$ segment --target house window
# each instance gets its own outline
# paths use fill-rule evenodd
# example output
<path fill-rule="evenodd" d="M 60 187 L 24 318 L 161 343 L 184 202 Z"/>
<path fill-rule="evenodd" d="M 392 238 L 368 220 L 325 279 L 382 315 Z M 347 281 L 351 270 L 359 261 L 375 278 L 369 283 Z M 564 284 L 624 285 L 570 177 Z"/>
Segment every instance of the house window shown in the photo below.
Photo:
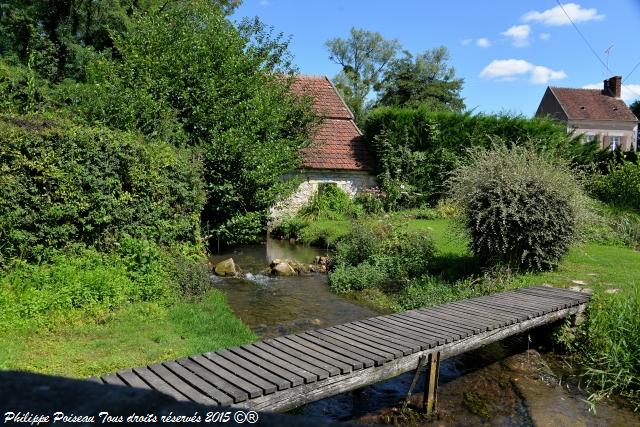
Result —
<path fill-rule="evenodd" d="M 595 135 L 593 134 L 586 134 L 586 142 L 593 142 L 595 139 Z"/>
<path fill-rule="evenodd" d="M 621 138 L 620 136 L 611 136 L 610 139 L 611 140 L 610 149 L 613 151 L 620 148 L 620 144 Z"/>

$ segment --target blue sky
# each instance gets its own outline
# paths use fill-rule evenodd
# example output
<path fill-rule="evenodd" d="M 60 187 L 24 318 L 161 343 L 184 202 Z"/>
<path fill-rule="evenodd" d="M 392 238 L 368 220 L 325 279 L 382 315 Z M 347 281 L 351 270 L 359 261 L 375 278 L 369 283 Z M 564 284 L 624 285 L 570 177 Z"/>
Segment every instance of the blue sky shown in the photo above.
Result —
<path fill-rule="evenodd" d="M 609 58 L 610 73 L 598 60 L 554 0 L 499 0 L 487 1 L 453 0 L 439 2 L 418 0 L 245 0 L 232 18 L 259 16 L 263 22 L 292 37 L 291 49 L 300 72 L 305 74 L 334 76 L 340 68 L 329 60 L 325 40 L 335 37 L 347 37 L 351 26 L 380 32 L 385 38 L 397 39 L 404 48 L 414 53 L 441 45 L 448 46 L 458 76 L 465 79 L 463 95 L 468 108 L 484 112 L 510 112 L 533 115 L 547 85 L 574 87 L 600 86 L 602 81 L 610 75 L 627 76 L 640 60 L 640 0 L 579 1 L 563 3 L 565 9 L 601 59 L 606 62 L 605 49 L 612 45 Z M 640 65 L 623 83 L 623 97 L 628 103 L 640 97 Z"/>

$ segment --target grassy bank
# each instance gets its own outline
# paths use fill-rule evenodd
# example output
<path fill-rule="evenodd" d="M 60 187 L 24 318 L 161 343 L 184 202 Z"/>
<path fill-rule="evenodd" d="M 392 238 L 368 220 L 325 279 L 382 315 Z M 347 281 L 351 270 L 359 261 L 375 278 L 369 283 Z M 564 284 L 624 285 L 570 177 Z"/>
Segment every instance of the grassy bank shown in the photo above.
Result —
<path fill-rule="evenodd" d="M 567 347 L 585 371 L 585 380 L 589 385 L 594 397 L 620 394 L 628 398 L 640 410 L 640 315 L 640 252 L 625 246 L 615 238 L 606 243 L 587 241 L 573 246 L 554 270 L 535 273 L 519 273 L 504 269 L 483 270 L 475 256 L 469 251 L 467 238 L 453 221 L 448 219 L 414 219 L 400 212 L 391 216 L 365 219 L 365 229 L 375 229 L 377 223 L 405 229 L 409 234 L 416 233 L 426 240 L 432 240 L 435 250 L 420 274 L 399 274 L 386 266 L 395 264 L 384 260 L 384 252 L 374 252 L 366 263 L 367 268 L 341 267 L 334 280 L 330 278 L 335 291 L 343 292 L 351 298 L 391 312 L 439 304 L 516 288 L 546 283 L 558 287 L 578 286 L 591 288 L 594 293 L 588 312 L 587 321 L 574 330 L 565 329 L 558 336 L 559 342 Z M 352 247 L 354 238 L 346 236 L 347 245 L 338 244 L 338 258 L 365 250 Z M 324 223 L 326 229 L 349 229 L 343 221 L 334 226 Z M 378 282 L 368 287 L 361 278 L 364 274 Z"/>
<path fill-rule="evenodd" d="M 120 369 L 146 365 L 180 357 L 214 350 L 219 348 L 243 344 L 253 341 L 256 337 L 230 310 L 222 293 L 211 289 L 204 297 L 177 303 L 169 307 L 153 303 L 135 303 L 108 314 L 105 318 L 63 324 L 52 330 L 43 330 L 35 328 L 14 328 L 6 331 L 0 338 L 0 369 L 22 370 L 80 378 L 112 372 Z"/>
<path fill-rule="evenodd" d="M 231 311 L 222 292 L 210 288 L 209 270 L 197 254 L 186 255 L 178 251 L 166 252 L 147 242 L 134 241 L 121 247 L 119 252 L 101 253 L 91 249 L 80 249 L 70 253 L 60 253 L 40 264 L 16 263 L 0 275 L 0 369 L 14 369 L 77 377 L 83 377 L 107 373 L 120 369 L 146 365 L 165 360 L 250 342 L 256 337 Z"/>

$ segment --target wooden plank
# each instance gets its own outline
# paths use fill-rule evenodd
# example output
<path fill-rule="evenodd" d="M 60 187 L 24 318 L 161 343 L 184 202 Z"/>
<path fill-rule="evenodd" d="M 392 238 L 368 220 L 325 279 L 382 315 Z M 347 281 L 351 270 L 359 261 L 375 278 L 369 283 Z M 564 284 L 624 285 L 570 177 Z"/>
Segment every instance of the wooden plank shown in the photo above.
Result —
<path fill-rule="evenodd" d="M 188 357 L 189 359 L 213 373 L 228 383 L 233 385 L 241 389 L 247 394 L 249 398 L 254 398 L 263 394 L 263 390 L 259 387 L 232 372 L 230 372 L 213 363 L 207 358 L 201 355 Z"/>
<path fill-rule="evenodd" d="M 365 319 L 359 322 L 361 323 L 375 329 L 389 333 L 421 343 L 421 350 L 425 350 L 437 346 L 438 339 L 430 335 L 423 334 L 402 328 L 390 323 L 377 321 L 372 319 Z"/>
<path fill-rule="evenodd" d="M 298 359 L 294 357 L 287 353 L 281 351 L 272 346 L 268 346 L 261 342 L 257 342 L 251 345 L 252 347 L 256 347 L 263 351 L 264 351 L 280 358 L 290 364 L 296 366 L 300 367 L 316 375 L 316 380 L 320 380 L 328 378 L 330 376 L 330 372 L 324 369 L 318 367 L 303 360 Z"/>
<path fill-rule="evenodd" d="M 197 403 L 208 405 L 214 405 L 218 403 L 216 401 L 204 395 L 201 391 L 197 390 L 167 369 L 166 367 L 160 364 L 149 365 L 149 369 L 173 387 L 179 391 L 191 400 Z"/>
<path fill-rule="evenodd" d="M 384 350 L 392 351 L 396 358 L 397 357 L 413 353 L 412 349 L 409 346 L 392 342 L 384 338 L 380 338 L 354 327 L 350 324 L 340 325 L 330 328 L 335 332 L 344 336 L 355 339 L 366 344 L 373 345 Z"/>
<path fill-rule="evenodd" d="M 542 296 L 542 297 L 558 299 L 560 300 L 569 302 L 573 304 L 578 304 L 586 301 L 589 298 L 582 297 L 582 299 L 580 295 L 576 295 L 568 294 L 564 292 L 559 292 L 555 290 L 547 290 L 540 288 L 524 288 L 516 290 L 518 294 L 525 294 Z"/>
<path fill-rule="evenodd" d="M 390 353 L 395 357 L 400 357 L 407 354 L 411 354 L 411 349 L 391 343 L 384 342 L 384 341 L 361 333 L 356 330 L 337 327 L 331 327 L 326 330 L 349 339 L 356 341 L 368 346 L 377 348 L 383 351 L 386 351 Z"/>
<path fill-rule="evenodd" d="M 265 380 L 276 385 L 279 390 L 283 390 L 291 387 L 291 382 L 287 379 L 274 374 L 262 368 L 254 363 L 226 350 L 219 350 L 214 353 L 226 359 L 230 362 L 235 364 Z"/>
<path fill-rule="evenodd" d="M 474 299 L 475 300 L 469 300 L 469 302 L 477 306 L 482 307 L 488 311 L 492 310 L 506 312 L 520 317 L 524 315 L 524 319 L 530 319 L 537 316 L 535 314 L 523 309 L 506 305 L 494 303 L 491 303 Z"/>
<path fill-rule="evenodd" d="M 412 352 L 420 351 L 429 347 L 424 341 L 424 339 L 418 339 L 406 337 L 372 325 L 361 321 L 356 321 L 350 323 L 354 328 L 358 328 L 364 332 L 370 333 L 379 338 L 382 338 L 395 343 L 404 345 L 411 348 Z"/>
<path fill-rule="evenodd" d="M 414 324 L 408 324 L 394 318 L 388 317 L 382 318 L 378 317 L 370 319 L 367 320 L 378 322 L 382 322 L 404 329 L 413 333 L 420 334 L 426 336 L 430 336 L 436 341 L 436 345 L 442 345 L 446 343 L 451 341 L 452 339 L 438 331 L 422 328 L 424 327 L 419 327 Z"/>
<path fill-rule="evenodd" d="M 342 369 L 348 369 L 350 372 L 351 368 L 347 365 L 336 361 L 328 362 L 319 358 L 311 356 L 309 354 L 302 352 L 273 339 L 262 342 L 265 344 L 291 356 L 292 357 L 329 372 L 330 376 L 338 375 L 342 373 Z"/>
<path fill-rule="evenodd" d="M 488 311 L 485 309 L 471 304 L 467 304 L 466 301 L 449 303 L 448 305 L 457 310 L 468 313 L 468 315 L 486 319 L 496 321 L 500 328 L 501 327 L 511 325 L 519 322 L 518 317 L 511 314 Z"/>
<path fill-rule="evenodd" d="M 345 356 L 339 353 L 334 350 L 330 350 L 303 339 L 297 335 L 290 335 L 283 337 L 283 339 L 291 341 L 303 346 L 314 352 L 317 354 L 322 354 L 347 364 L 351 367 L 352 370 L 358 370 L 364 367 L 364 363 L 356 359 Z"/>
<path fill-rule="evenodd" d="M 379 338 L 389 342 L 408 347 L 411 351 L 411 353 L 419 351 L 423 349 L 423 344 L 419 341 L 400 336 L 360 322 L 356 321 L 349 323 L 349 327 L 356 329 L 371 336 Z"/>
<path fill-rule="evenodd" d="M 232 397 L 226 394 L 174 361 L 170 361 L 162 364 L 162 365 L 195 389 L 222 405 L 230 405 L 235 401 Z"/>
<path fill-rule="evenodd" d="M 582 303 L 587 302 L 590 298 L 590 294 L 582 292 L 570 290 L 568 289 L 555 287 L 541 286 L 533 286 L 535 287 L 519 288 L 522 289 L 535 290 L 547 293 L 547 294 L 554 295 L 564 296 L 570 298 L 576 299 L 582 302 Z"/>
<path fill-rule="evenodd" d="M 312 372 L 291 363 L 275 355 L 268 353 L 253 345 L 244 345 L 239 348 L 257 357 L 278 366 L 284 370 L 289 371 L 303 378 L 306 384 L 313 383 L 318 380 L 318 375 Z"/>
<path fill-rule="evenodd" d="M 511 298 L 516 298 L 520 301 L 535 304 L 542 306 L 547 307 L 551 310 L 557 310 L 570 307 L 576 304 L 572 301 L 545 296 L 526 293 L 520 293 L 519 295 L 511 296 Z"/>
<path fill-rule="evenodd" d="M 506 310 L 499 307 L 489 307 L 483 304 L 479 303 L 472 299 L 455 304 L 463 306 L 471 307 L 489 315 L 504 316 L 511 319 L 515 319 L 515 324 L 525 320 L 527 320 L 531 317 L 526 313 L 523 313 L 521 310 L 517 311 L 510 310 Z"/>
<path fill-rule="evenodd" d="M 134 368 L 133 371 L 152 387 L 151 388 L 158 391 L 171 396 L 180 401 L 188 401 L 189 399 L 153 372 L 147 368 Z"/>
<path fill-rule="evenodd" d="M 383 357 L 349 345 L 343 342 L 334 340 L 327 336 L 320 338 L 316 337 L 306 332 L 298 335 L 299 337 L 322 347 L 339 352 L 347 356 L 356 358 L 362 362 L 365 368 L 375 365 L 380 365 L 384 363 L 385 359 Z"/>
<path fill-rule="evenodd" d="M 230 383 L 201 365 L 188 358 L 182 358 L 175 361 L 215 387 L 232 397 L 235 403 L 241 402 L 248 399 L 248 393 Z"/>
<path fill-rule="evenodd" d="M 103 379 L 106 384 L 122 386 L 127 386 L 127 384 L 115 374 L 111 374 L 104 376 Z"/>
<path fill-rule="evenodd" d="M 414 316 L 410 316 L 403 313 L 397 313 L 399 314 L 392 315 L 393 319 L 403 322 L 409 325 L 414 325 L 424 330 L 437 332 L 441 334 L 451 341 L 459 340 L 468 336 L 471 332 L 460 330 L 454 327 L 444 325 L 437 321 L 428 321 L 423 318 L 417 318 Z"/>
<path fill-rule="evenodd" d="M 295 387 L 304 383 L 304 379 L 303 377 L 281 367 L 255 355 L 250 353 L 239 347 L 229 348 L 229 351 L 245 359 L 246 359 L 268 371 L 273 373 L 289 381 L 291 387 Z"/>
<path fill-rule="evenodd" d="M 366 319 L 359 322 L 373 328 L 402 337 L 416 341 L 421 343 L 421 349 L 426 350 L 434 347 L 438 345 L 438 338 L 426 333 L 418 332 L 401 327 L 391 323 L 378 321 L 371 319 Z"/>
<path fill-rule="evenodd" d="M 486 303 L 492 305 L 499 305 L 508 307 L 519 308 L 523 310 L 527 310 L 535 316 L 540 316 L 553 311 L 552 307 L 548 305 L 542 304 L 539 302 L 527 301 L 516 296 L 506 295 L 500 295 L 493 298 L 485 300 Z"/>
<path fill-rule="evenodd" d="M 277 389 L 277 385 L 260 377 L 230 361 L 212 352 L 208 352 L 201 355 L 213 363 L 243 379 L 255 385 L 261 389 L 264 394 L 269 394 L 274 393 Z"/>
<path fill-rule="evenodd" d="M 130 386 L 136 388 L 146 389 L 150 389 L 152 388 L 137 375 L 131 370 L 122 370 L 124 371 L 119 371 L 117 375 L 123 380 Z"/>
<path fill-rule="evenodd" d="M 452 324 L 468 328 L 475 334 L 483 332 L 487 330 L 486 322 L 475 319 L 469 319 L 456 314 L 455 316 L 452 311 L 431 309 L 429 310 L 417 310 L 413 312 L 418 315 L 422 315 L 428 318 L 437 318 Z"/>
<path fill-rule="evenodd" d="M 340 341 L 343 345 L 345 344 L 354 351 L 364 350 L 370 354 L 377 356 L 376 363 L 380 360 L 384 363 L 393 359 L 394 357 L 393 353 L 387 352 L 359 342 L 335 333 L 333 331 L 326 329 L 320 329 L 322 330 L 307 331 L 306 334 L 322 339 L 326 339 L 326 341 Z"/>
<path fill-rule="evenodd" d="M 434 318 L 421 314 L 417 311 L 409 311 L 395 314 L 394 318 L 399 319 L 403 319 L 413 324 L 418 324 L 422 326 L 426 326 L 430 329 L 439 330 L 443 333 L 455 339 L 465 338 L 465 337 L 473 334 L 473 331 L 468 328 L 464 328 L 460 326 L 449 323 L 451 322 L 444 321 L 438 318 Z"/>
<path fill-rule="evenodd" d="M 101 378 L 99 377 L 88 377 L 90 378 L 86 378 L 85 381 L 91 382 L 93 383 L 104 384 Z"/>
<path fill-rule="evenodd" d="M 276 341 L 279 345 L 283 345 L 295 351 L 301 355 L 305 355 L 309 358 L 308 360 L 319 361 L 325 363 L 329 366 L 333 366 L 339 369 L 339 373 L 343 374 L 351 372 L 353 369 L 351 365 L 342 361 L 339 358 L 328 356 L 323 353 L 318 352 L 294 341 L 289 340 L 284 337 L 280 337 L 272 340 L 268 343 L 272 345 Z"/>
<path fill-rule="evenodd" d="M 436 307 L 431 310 L 434 312 L 457 318 L 462 322 L 468 323 L 471 325 L 478 325 L 477 327 L 481 329 L 480 333 L 485 331 L 483 330 L 491 330 L 507 324 L 505 322 L 481 316 L 476 313 L 472 314 L 467 310 L 464 310 L 458 307 L 447 305 L 446 306 Z M 418 310 L 422 312 L 427 310 Z"/>

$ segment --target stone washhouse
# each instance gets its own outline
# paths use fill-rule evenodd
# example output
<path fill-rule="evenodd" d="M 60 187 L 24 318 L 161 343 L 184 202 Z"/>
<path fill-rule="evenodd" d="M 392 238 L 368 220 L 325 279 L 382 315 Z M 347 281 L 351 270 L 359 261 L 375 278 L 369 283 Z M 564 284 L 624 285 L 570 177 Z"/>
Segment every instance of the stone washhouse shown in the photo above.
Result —
<path fill-rule="evenodd" d="M 285 178 L 299 178 L 302 182 L 292 195 L 272 208 L 272 224 L 276 224 L 285 216 L 293 215 L 309 202 L 321 184 L 334 184 L 352 197 L 364 190 L 376 185 L 374 159 L 365 142 L 359 129 L 355 123 L 353 115 L 330 80 L 325 76 L 297 76 L 292 85 L 292 89 L 296 94 L 312 97 L 314 110 L 323 120 L 314 133 L 311 145 L 301 150 L 304 164 L 294 173 Z"/>

